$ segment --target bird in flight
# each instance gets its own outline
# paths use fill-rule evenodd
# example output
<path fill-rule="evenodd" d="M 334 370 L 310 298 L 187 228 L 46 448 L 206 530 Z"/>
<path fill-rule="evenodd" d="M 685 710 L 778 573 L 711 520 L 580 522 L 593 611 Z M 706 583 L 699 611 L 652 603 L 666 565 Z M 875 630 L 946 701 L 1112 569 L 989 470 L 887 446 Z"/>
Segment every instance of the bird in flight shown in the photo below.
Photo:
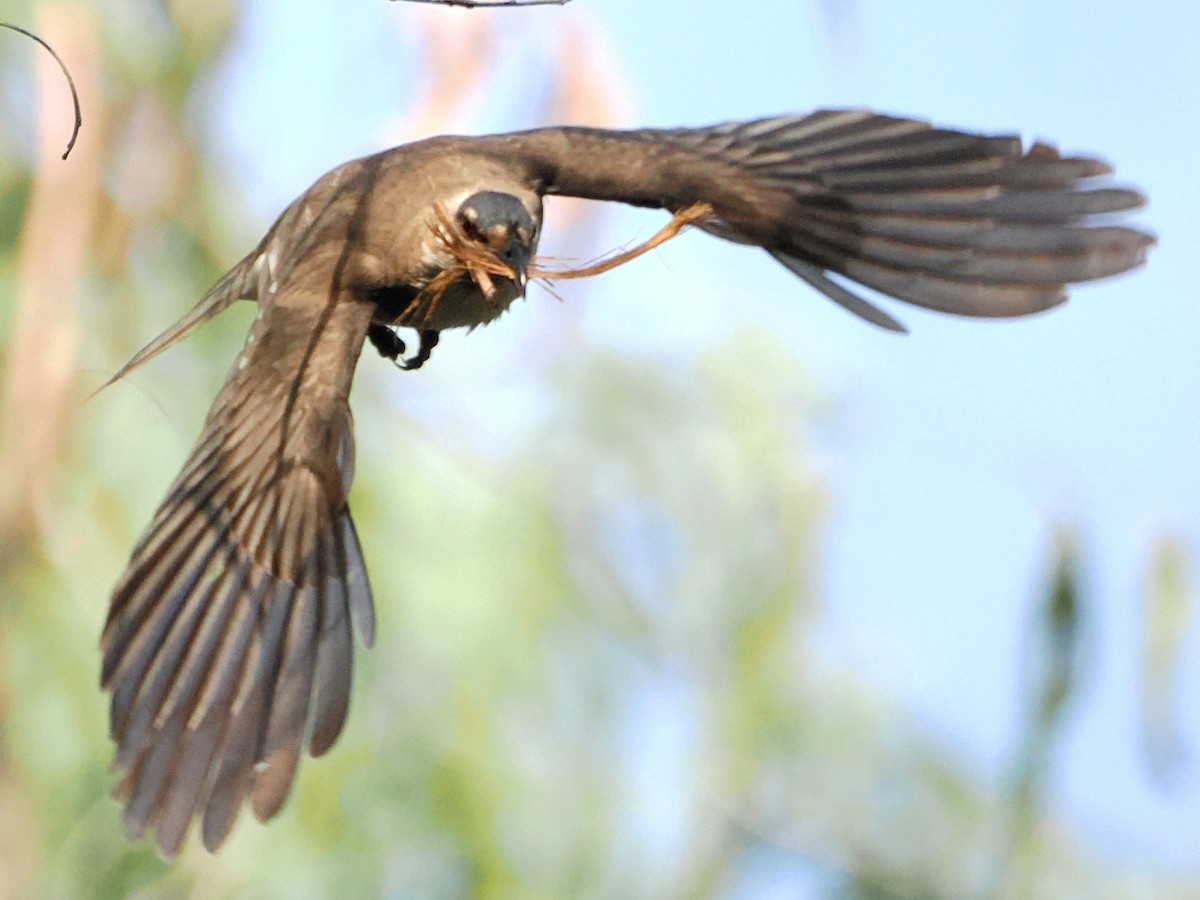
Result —
<path fill-rule="evenodd" d="M 982 136 L 864 110 L 830 110 L 699 128 L 617 131 L 561 126 L 495 136 L 431 138 L 352 161 L 329 171 L 283 212 L 256 248 L 213 285 L 195 308 L 128 362 L 111 381 L 141 365 L 240 298 L 257 302 L 258 315 L 190 454 L 114 589 L 102 639 L 102 685 L 111 692 L 110 720 L 126 831 L 135 840 L 152 826 L 162 855 L 176 855 L 194 818 L 210 852 L 225 842 L 245 802 L 261 822 L 276 816 L 290 791 L 303 750 L 316 757 L 331 749 L 345 722 L 350 695 L 354 627 L 365 646 L 372 644 L 375 622 L 367 569 L 347 503 L 355 464 L 349 389 L 364 340 L 408 369 L 426 362 L 442 330 L 485 324 L 505 312 L 535 274 L 544 195 L 562 195 L 663 209 L 718 237 L 761 248 L 819 293 L 876 326 L 902 332 L 901 322 L 863 295 L 862 288 L 919 306 L 964 316 L 1012 318 L 1063 303 L 1068 285 L 1122 273 L 1141 264 L 1154 238 L 1115 219 L 1145 202 L 1136 190 L 1109 185 L 1107 163 L 1010 136 Z M 398 326 L 416 330 L 419 348 L 407 359 Z"/>

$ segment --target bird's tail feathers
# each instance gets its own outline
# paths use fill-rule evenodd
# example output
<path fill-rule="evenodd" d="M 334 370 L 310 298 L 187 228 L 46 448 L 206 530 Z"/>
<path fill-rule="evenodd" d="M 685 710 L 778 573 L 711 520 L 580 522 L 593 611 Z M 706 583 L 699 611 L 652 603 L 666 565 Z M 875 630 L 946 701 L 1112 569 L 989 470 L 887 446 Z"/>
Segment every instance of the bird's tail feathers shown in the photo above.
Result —
<path fill-rule="evenodd" d="M 89 395 L 89 399 L 144 365 L 181 340 L 198 327 L 216 316 L 238 299 L 253 295 L 256 255 L 252 253 L 231 269 L 210 289 L 192 309 L 140 350 L 103 384 Z"/>

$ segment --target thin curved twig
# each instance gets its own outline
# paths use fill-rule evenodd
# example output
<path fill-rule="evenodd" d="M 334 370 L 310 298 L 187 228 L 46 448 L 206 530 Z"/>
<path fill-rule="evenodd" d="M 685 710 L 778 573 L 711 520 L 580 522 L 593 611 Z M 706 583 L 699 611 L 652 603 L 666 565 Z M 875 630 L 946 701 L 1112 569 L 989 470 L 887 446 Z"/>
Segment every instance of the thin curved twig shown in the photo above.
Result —
<path fill-rule="evenodd" d="M 71 91 L 75 115 L 74 129 L 65 151 L 62 155 L 63 160 L 67 159 L 76 142 L 82 123 L 81 107 L 75 83 L 66 65 L 56 52 L 47 42 L 37 35 L 19 26 L 5 22 L 0 22 L 0 26 L 15 31 L 28 37 L 44 47 L 56 61 L 65 76 Z"/>

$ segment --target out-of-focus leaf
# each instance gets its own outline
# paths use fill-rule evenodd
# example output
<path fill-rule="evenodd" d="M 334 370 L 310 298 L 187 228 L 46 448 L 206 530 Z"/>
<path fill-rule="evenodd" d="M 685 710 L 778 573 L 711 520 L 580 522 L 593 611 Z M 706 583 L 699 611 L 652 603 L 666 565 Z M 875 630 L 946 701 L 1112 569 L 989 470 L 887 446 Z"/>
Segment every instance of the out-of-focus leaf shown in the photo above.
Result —
<path fill-rule="evenodd" d="M 1019 897 L 1032 896 L 1042 850 L 1037 839 L 1037 822 L 1052 762 L 1054 745 L 1064 723 L 1066 713 L 1084 675 L 1082 641 L 1086 611 L 1080 580 L 1081 559 L 1076 542 L 1066 531 L 1056 537 L 1051 575 L 1044 596 L 1031 623 L 1023 680 L 1026 688 L 1025 719 L 1011 777 L 1009 850 L 1000 881 Z"/>
<path fill-rule="evenodd" d="M 1182 653 L 1194 617 L 1197 591 L 1192 561 L 1185 545 L 1180 540 L 1166 539 L 1159 543 L 1150 563 L 1142 599 L 1141 699 L 1140 714 L 1143 751 L 1149 771 L 1160 784 L 1167 786 L 1173 781 L 1186 757 L 1186 749 L 1177 715 L 1180 686 L 1179 678 Z"/>

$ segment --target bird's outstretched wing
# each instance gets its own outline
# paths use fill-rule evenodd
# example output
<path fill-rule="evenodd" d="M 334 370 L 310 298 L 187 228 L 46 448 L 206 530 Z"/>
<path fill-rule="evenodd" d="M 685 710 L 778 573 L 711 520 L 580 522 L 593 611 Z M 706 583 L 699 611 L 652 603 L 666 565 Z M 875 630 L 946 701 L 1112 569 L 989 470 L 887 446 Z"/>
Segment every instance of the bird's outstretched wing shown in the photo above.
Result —
<path fill-rule="evenodd" d="M 211 850 L 222 844 L 246 798 L 260 821 L 275 815 L 288 795 L 305 739 L 312 756 L 328 750 L 344 724 L 350 693 L 353 618 L 362 639 L 370 646 L 374 628 L 372 599 L 360 546 L 346 503 L 353 472 L 352 420 L 347 397 L 373 307 L 346 294 L 325 297 L 286 287 L 253 326 L 245 348 L 207 418 L 201 438 L 139 545 L 113 594 L 103 638 L 103 685 L 112 691 L 110 730 L 118 745 L 116 767 L 125 773 L 115 792 L 126 802 L 125 825 L 132 839 L 153 825 L 161 852 L 176 853 L 195 814 L 202 817 L 203 842 Z"/>
<path fill-rule="evenodd" d="M 881 327 L 904 330 L 896 320 L 861 297 L 851 282 L 920 306 L 966 316 L 1001 317 L 1031 314 L 1065 301 L 1067 285 L 1120 273 L 1140 264 L 1154 238 L 1141 230 L 1095 219 L 1141 207 L 1145 199 L 1137 191 L 1098 183 L 1112 168 L 1094 157 L 1063 157 L 1055 148 L 1039 142 L 1026 149 L 1017 136 L 983 136 L 933 127 L 926 121 L 880 115 L 866 110 L 839 110 L 690 129 L 621 131 L 574 128 L 541 129 L 497 138 L 495 152 L 519 160 L 546 193 L 615 201 L 676 211 L 704 201 L 714 208 L 712 220 L 699 226 L 726 239 L 762 246 L 789 269 L 834 301 Z"/>

